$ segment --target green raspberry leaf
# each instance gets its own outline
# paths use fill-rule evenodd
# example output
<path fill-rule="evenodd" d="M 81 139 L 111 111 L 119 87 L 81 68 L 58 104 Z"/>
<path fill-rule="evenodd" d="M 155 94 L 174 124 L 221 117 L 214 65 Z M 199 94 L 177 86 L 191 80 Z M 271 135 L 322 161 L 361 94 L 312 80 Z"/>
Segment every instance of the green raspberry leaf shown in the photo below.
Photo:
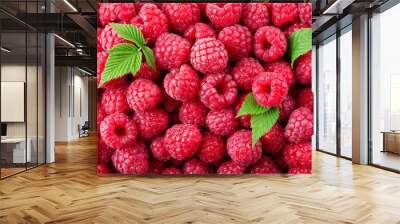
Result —
<path fill-rule="evenodd" d="M 240 117 L 241 116 L 250 114 L 251 115 L 256 115 L 264 113 L 268 111 L 269 109 L 269 108 L 259 105 L 256 101 L 253 94 L 251 93 L 249 93 L 245 98 L 245 99 L 236 117 Z"/>
<path fill-rule="evenodd" d="M 138 27 L 134 25 L 130 24 L 122 24 L 110 23 L 111 27 L 116 31 L 121 38 L 131 41 L 137 45 L 139 47 L 141 47 L 145 45 L 146 43 L 146 41 L 142 33 Z"/>
<path fill-rule="evenodd" d="M 154 70 L 156 70 L 155 61 L 153 52 L 149 47 L 145 46 L 142 49 L 142 51 L 145 57 L 147 64 Z"/>
<path fill-rule="evenodd" d="M 119 44 L 115 46 L 109 51 L 109 55 L 100 81 L 100 86 L 109 81 L 116 79 L 125 75 L 129 73 L 136 74 L 139 69 L 141 65 L 142 58 L 142 54 L 136 46 L 129 44 L 123 43 L 125 44 Z"/>
<path fill-rule="evenodd" d="M 295 30 L 297 31 L 293 32 L 289 38 L 290 50 L 291 63 L 293 67 L 293 65 L 297 58 L 298 58 L 306 53 L 312 49 L 312 29 L 310 28 L 302 28 L 304 29 Z"/>
<path fill-rule="evenodd" d="M 279 117 L 279 108 L 273 108 L 268 111 L 264 113 L 256 115 L 252 115 L 251 119 L 252 137 L 252 145 L 254 146 L 258 140 L 274 126 L 277 121 Z"/>

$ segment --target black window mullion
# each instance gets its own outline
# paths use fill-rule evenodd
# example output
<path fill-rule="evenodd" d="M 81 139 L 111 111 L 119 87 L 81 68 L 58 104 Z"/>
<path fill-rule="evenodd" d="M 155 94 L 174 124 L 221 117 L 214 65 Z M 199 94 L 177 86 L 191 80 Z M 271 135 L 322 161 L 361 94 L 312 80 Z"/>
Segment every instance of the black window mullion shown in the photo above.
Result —
<path fill-rule="evenodd" d="M 340 39 L 341 33 L 339 27 L 337 27 L 336 36 L 336 152 L 337 156 L 341 157 L 341 107 L 340 109 L 341 104 L 340 87 L 341 79 L 341 75 L 340 50 Z"/>

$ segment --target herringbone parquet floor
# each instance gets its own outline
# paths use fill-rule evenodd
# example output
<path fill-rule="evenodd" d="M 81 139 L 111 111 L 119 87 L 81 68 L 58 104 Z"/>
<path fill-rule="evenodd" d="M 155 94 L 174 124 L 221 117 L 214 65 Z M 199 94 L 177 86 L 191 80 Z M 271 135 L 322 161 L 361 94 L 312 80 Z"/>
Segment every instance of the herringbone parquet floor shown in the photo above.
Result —
<path fill-rule="evenodd" d="M 318 152 L 314 153 L 314 169 L 312 175 L 285 176 L 281 175 L 262 176 L 210 177 L 132 177 L 120 176 L 98 177 L 95 172 L 96 150 L 95 138 L 91 137 L 80 141 L 57 145 L 57 163 L 43 166 L 19 175 L 0 181 L 0 223 L 119 223 L 169 223 L 173 224 L 186 223 L 313 223 L 370 223 L 377 224 L 400 223 L 400 175 L 367 166 L 352 165 L 349 161 L 340 159 Z"/>

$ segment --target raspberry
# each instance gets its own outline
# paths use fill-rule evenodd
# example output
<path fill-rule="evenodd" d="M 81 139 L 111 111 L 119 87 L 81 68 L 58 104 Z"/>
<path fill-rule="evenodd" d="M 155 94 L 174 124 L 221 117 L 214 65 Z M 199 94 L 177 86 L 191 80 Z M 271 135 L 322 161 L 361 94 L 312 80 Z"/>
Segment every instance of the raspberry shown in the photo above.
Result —
<path fill-rule="evenodd" d="M 167 70 L 171 70 L 175 68 L 179 68 L 183 64 L 189 61 L 189 57 L 190 53 L 191 45 L 189 41 L 175 34 L 169 33 L 165 33 L 158 37 L 153 50 L 156 62 L 158 66 L 162 69 Z"/>
<path fill-rule="evenodd" d="M 108 25 L 111 22 L 127 22 L 133 18 L 136 14 L 135 7 L 135 3 L 100 3 L 99 5 L 98 12 L 98 16 L 101 23 L 104 26 Z"/>
<path fill-rule="evenodd" d="M 231 160 L 231 161 L 224 162 L 224 163 L 220 165 L 217 171 L 218 174 L 242 174 L 245 172 L 246 168 L 245 166 L 238 165 L 238 164 Z"/>
<path fill-rule="evenodd" d="M 204 38 L 196 41 L 191 49 L 190 58 L 191 63 L 194 69 L 202 73 L 214 73 L 222 71 L 226 68 L 228 61 L 228 54 L 226 49 L 222 42 L 214 38 Z"/>
<path fill-rule="evenodd" d="M 110 147 L 116 149 L 120 149 L 126 147 L 135 143 L 137 136 L 137 131 L 135 123 L 126 115 L 122 113 L 116 113 L 107 116 L 101 123 L 100 128 L 100 135 L 105 144 Z"/>
<path fill-rule="evenodd" d="M 301 23 L 305 24 L 309 26 L 311 26 L 312 22 L 312 3 L 299 3 L 298 6 L 299 16 Z"/>
<path fill-rule="evenodd" d="M 145 79 L 136 79 L 128 88 L 126 98 L 130 108 L 136 111 L 142 111 L 151 109 L 155 107 L 161 101 L 162 97 L 162 93 L 160 89 L 156 84 L 149 80 Z"/>
<path fill-rule="evenodd" d="M 250 172 L 250 173 L 255 174 L 272 174 L 279 173 L 280 171 L 278 167 L 271 158 L 267 157 L 268 156 L 263 156 L 252 168 Z"/>
<path fill-rule="evenodd" d="M 312 58 L 311 51 L 309 51 L 309 52 L 304 55 L 303 55 L 296 60 L 295 63 L 295 70 L 296 78 L 298 82 L 304 85 L 311 85 L 312 77 Z"/>
<path fill-rule="evenodd" d="M 164 139 L 164 147 L 166 147 L 170 155 L 175 159 L 180 160 L 184 160 L 190 157 L 196 153 L 201 142 L 202 136 L 200 131 L 194 125 L 184 124 L 176 124 L 167 130 Z"/>
<path fill-rule="evenodd" d="M 289 174 L 311 174 L 311 168 L 304 168 L 294 167 L 290 167 L 288 171 Z"/>
<path fill-rule="evenodd" d="M 153 140 L 150 145 L 150 147 L 153 157 L 161 161 L 167 161 L 171 159 L 171 157 L 168 152 L 164 146 L 164 138 L 165 137 L 161 136 L 154 139 Z"/>
<path fill-rule="evenodd" d="M 200 10 L 197 4 L 195 3 L 165 3 L 162 8 L 164 13 L 165 13 L 169 20 L 172 29 L 177 32 L 180 33 L 184 32 L 188 27 L 198 22 L 200 22 Z"/>
<path fill-rule="evenodd" d="M 288 140 L 289 142 L 293 143 L 297 143 L 303 141 L 310 141 L 313 134 L 313 123 L 314 125 L 313 117 L 313 113 L 308 109 L 304 107 L 300 107 L 292 112 L 290 116 L 287 124 L 285 128 L 285 136 Z"/>
<path fill-rule="evenodd" d="M 252 84 L 254 77 L 258 75 L 260 73 L 264 72 L 264 69 L 258 61 L 252 58 L 244 58 L 238 62 L 235 66 L 232 71 L 232 75 L 238 86 L 239 87 L 245 90 L 251 90 Z"/>
<path fill-rule="evenodd" d="M 103 30 L 103 28 L 97 28 L 97 52 L 99 52 L 103 51 L 103 49 L 101 45 L 100 40 L 101 34 Z"/>
<path fill-rule="evenodd" d="M 150 140 L 164 132 L 168 125 L 169 120 L 169 116 L 166 112 L 159 108 L 155 108 L 147 111 L 137 111 L 134 115 L 133 119 L 136 123 L 136 124 L 138 131 L 138 136 L 144 140 Z"/>
<path fill-rule="evenodd" d="M 312 149 L 310 140 L 305 142 L 294 143 L 288 144 L 286 145 L 283 150 L 283 156 L 286 163 L 288 164 L 289 168 L 295 168 L 293 167 L 304 168 L 311 168 L 312 158 Z"/>
<path fill-rule="evenodd" d="M 134 17 L 131 21 L 131 23 L 138 26 L 142 32 L 145 38 L 150 42 L 154 42 L 161 34 L 169 31 L 169 23 L 167 18 L 165 14 L 154 4 L 144 4 L 140 9 L 138 16 Z"/>
<path fill-rule="evenodd" d="M 273 24 L 278 27 L 282 26 L 289 23 L 295 22 L 298 20 L 299 14 L 297 4 L 293 3 L 273 3 L 272 5 L 272 9 L 271 16 Z"/>
<path fill-rule="evenodd" d="M 165 76 L 164 81 L 164 88 L 167 94 L 171 97 L 176 100 L 183 101 L 183 102 L 188 101 L 198 96 L 199 88 L 199 78 L 196 72 L 188 65 L 184 64 L 178 69 L 173 70 Z"/>
<path fill-rule="evenodd" d="M 151 160 L 149 163 L 148 174 L 162 174 L 166 166 L 166 163 L 161 161 L 155 160 Z"/>
<path fill-rule="evenodd" d="M 160 74 L 159 71 L 155 70 L 154 70 L 145 62 L 143 62 L 139 70 L 135 75 L 135 78 L 138 79 L 148 79 L 154 81 L 155 81 L 159 78 Z"/>
<path fill-rule="evenodd" d="M 241 126 L 244 128 L 250 128 L 251 124 L 251 115 L 243 115 L 238 118 L 239 121 Z M 237 102 L 236 100 L 235 109 L 236 114 L 238 113 L 244 101 L 247 94 L 241 94 L 243 95 L 239 96 L 239 100 Z"/>
<path fill-rule="evenodd" d="M 96 168 L 97 174 L 101 174 L 99 175 L 111 173 L 111 171 L 109 167 L 105 164 L 98 164 Z"/>
<path fill-rule="evenodd" d="M 295 102 L 295 101 L 292 96 L 288 94 L 282 100 L 279 106 L 280 110 L 279 119 L 277 119 L 281 122 L 283 122 L 287 121 L 290 115 L 295 108 L 296 107 Z"/>
<path fill-rule="evenodd" d="M 235 111 L 231 108 L 224 108 L 226 109 L 216 110 L 211 110 L 208 114 L 206 119 L 206 123 L 208 127 L 211 132 L 217 135 L 227 136 L 233 133 L 236 129 L 238 125 L 238 122 L 235 116 Z"/>
<path fill-rule="evenodd" d="M 228 53 L 229 59 L 233 61 L 239 61 L 240 59 L 248 57 L 250 54 L 252 46 L 252 35 L 247 27 L 235 24 L 237 25 L 226 27 L 221 31 L 220 31 L 218 35 L 218 39 L 223 43 Z"/>
<path fill-rule="evenodd" d="M 115 30 L 109 25 L 107 25 L 103 30 L 100 37 L 100 42 L 104 50 L 108 50 L 112 48 L 116 45 L 118 44 L 127 42 L 127 41 L 119 37 L 119 36 Z"/>
<path fill-rule="evenodd" d="M 243 17 L 242 15 L 243 20 L 243 24 L 249 28 L 252 32 L 256 31 L 259 27 L 265 26 L 269 24 L 269 14 L 267 6 L 261 3 L 249 3 L 244 5 L 243 10 Z"/>
<path fill-rule="evenodd" d="M 265 66 L 265 71 L 269 72 L 273 72 L 279 74 L 277 75 L 283 76 L 286 80 L 288 87 L 290 87 L 294 85 L 296 80 L 294 72 L 290 64 L 287 62 L 283 60 L 279 60 L 274 62 L 268 63 Z"/>
<path fill-rule="evenodd" d="M 184 174 L 207 174 L 211 173 L 211 170 L 209 166 L 205 163 L 195 158 L 192 158 L 185 163 L 183 168 Z"/>
<path fill-rule="evenodd" d="M 286 171 L 288 167 L 288 166 L 285 161 L 283 155 L 283 150 L 280 151 L 280 152 L 274 155 L 273 156 L 274 161 L 277 166 L 278 166 L 281 171 Z"/>
<path fill-rule="evenodd" d="M 298 31 L 296 30 L 309 27 L 308 25 L 301 23 L 295 23 L 291 25 L 286 28 L 285 27 L 284 33 L 287 39 L 288 38 L 289 38 L 293 32 Z"/>
<path fill-rule="evenodd" d="M 277 60 L 283 56 L 286 52 L 287 48 L 287 41 L 285 36 L 280 29 L 272 26 L 266 26 L 259 28 L 256 32 L 254 36 L 254 53 L 256 57 L 266 62 L 272 62 Z"/>
<path fill-rule="evenodd" d="M 206 163 L 217 163 L 221 161 L 224 157 L 225 155 L 225 143 L 222 137 L 209 133 L 207 133 L 203 135 L 202 141 L 197 152 L 197 155 L 200 160 Z"/>
<path fill-rule="evenodd" d="M 258 141 L 252 148 L 252 135 L 251 131 L 246 130 L 242 129 L 237 131 L 227 139 L 227 151 L 232 160 L 238 164 L 244 166 L 248 166 L 257 162 L 261 158 L 262 154 L 262 144 Z"/>
<path fill-rule="evenodd" d="M 184 163 L 184 161 L 180 160 L 171 159 L 170 161 L 169 159 L 169 163 L 168 161 L 170 167 L 176 167 L 174 168 L 178 167 L 181 167 Z"/>
<path fill-rule="evenodd" d="M 288 87 L 285 78 L 274 73 L 269 72 L 265 72 L 260 74 L 255 78 L 253 82 L 252 89 L 254 96 L 255 100 L 261 105 L 271 108 L 280 105 L 282 100 L 288 93 Z"/>
<path fill-rule="evenodd" d="M 164 169 L 164 170 L 162 174 L 165 175 L 175 175 L 182 174 L 182 171 L 180 169 L 173 167 L 168 168 Z"/>
<path fill-rule="evenodd" d="M 103 120 L 107 115 L 104 110 L 100 103 L 98 103 L 97 108 L 97 126 L 99 130 L 100 125 Z M 99 98 L 99 102 L 101 102 L 101 98 Z"/>
<path fill-rule="evenodd" d="M 271 154 L 275 154 L 279 152 L 284 145 L 285 143 L 284 129 L 283 129 L 278 123 L 273 126 L 271 130 L 270 130 L 260 138 L 260 140 L 262 144 L 264 152 Z"/>
<path fill-rule="evenodd" d="M 108 54 L 105 52 L 98 52 L 97 55 L 97 85 L 99 86 L 107 59 L 108 59 Z M 121 87 L 121 86 L 126 84 L 126 83 L 123 77 L 121 77 L 107 82 L 102 85 L 101 88 L 116 88 Z"/>
<path fill-rule="evenodd" d="M 211 37 L 209 38 L 215 38 L 216 36 L 215 31 L 208 25 L 204 23 L 197 23 L 187 28 L 187 30 L 185 31 L 183 36 L 192 43 L 199 39 Z"/>
<path fill-rule="evenodd" d="M 236 87 L 236 83 L 234 81 L 231 76 L 223 72 L 221 73 L 211 74 L 204 77 L 201 81 L 199 94 L 201 102 L 207 107 L 215 110 L 225 108 L 231 105 L 237 99 L 237 95 L 238 91 Z"/>
<path fill-rule="evenodd" d="M 214 3 L 208 3 L 206 6 L 206 15 L 213 25 L 218 28 L 221 28 L 233 25 L 239 22 L 240 18 L 241 18 L 242 8 L 242 4 L 240 3 L 227 3 L 222 6 L 219 5 Z"/>
<path fill-rule="evenodd" d="M 112 162 L 114 166 L 117 171 L 123 174 L 144 174 L 148 172 L 149 164 L 147 150 L 145 144 L 138 142 L 135 144 L 125 148 L 117 149 L 114 153 L 112 157 Z"/>
<path fill-rule="evenodd" d="M 314 97 L 311 88 L 305 88 L 301 90 L 300 90 L 296 98 L 296 103 L 297 107 L 305 107 L 309 109 L 312 113 L 314 110 Z"/>
<path fill-rule="evenodd" d="M 109 147 L 100 139 L 98 141 L 98 160 L 97 158 L 98 163 L 106 163 L 110 162 L 111 158 L 112 155 L 115 150 Z"/>
<path fill-rule="evenodd" d="M 179 120 L 184 124 L 191 124 L 197 126 L 203 125 L 205 122 L 208 111 L 208 110 L 200 101 L 196 100 L 192 101 L 190 101 L 183 103 L 179 110 Z"/>
<path fill-rule="evenodd" d="M 104 110 L 106 114 L 121 113 L 126 113 L 129 111 L 129 107 L 126 98 L 126 88 L 115 88 L 113 89 L 106 89 L 103 94 L 101 99 L 101 103 Z"/>
<path fill-rule="evenodd" d="M 176 110 L 176 109 L 180 107 L 180 102 L 175 100 L 168 95 L 169 94 L 164 93 L 163 96 L 162 105 L 163 103 L 163 108 L 168 112 L 172 112 Z"/>

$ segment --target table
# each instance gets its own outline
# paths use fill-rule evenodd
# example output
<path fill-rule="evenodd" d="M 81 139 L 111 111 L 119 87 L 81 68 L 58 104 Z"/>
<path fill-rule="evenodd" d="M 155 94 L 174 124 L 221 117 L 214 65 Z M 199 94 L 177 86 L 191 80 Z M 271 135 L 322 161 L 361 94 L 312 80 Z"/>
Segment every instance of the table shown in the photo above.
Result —
<path fill-rule="evenodd" d="M 380 133 L 383 133 L 383 151 L 381 152 L 390 152 L 398 154 L 400 154 L 400 131 L 384 131 Z"/>
<path fill-rule="evenodd" d="M 7 162 L 12 163 L 22 163 L 31 162 L 31 157 L 32 157 L 31 153 L 31 149 L 32 143 L 31 139 L 29 137 L 25 142 L 25 138 L 4 138 L 6 139 L 1 139 L 1 144 L 2 156 L 4 159 L 3 152 L 5 152 L 6 156 L 8 151 L 9 153 L 10 151 L 12 155 L 12 159 L 11 161 L 11 156 L 7 156 L 6 160 Z M 25 152 L 25 146 L 26 142 L 28 143 L 26 149 L 26 155 Z"/>

